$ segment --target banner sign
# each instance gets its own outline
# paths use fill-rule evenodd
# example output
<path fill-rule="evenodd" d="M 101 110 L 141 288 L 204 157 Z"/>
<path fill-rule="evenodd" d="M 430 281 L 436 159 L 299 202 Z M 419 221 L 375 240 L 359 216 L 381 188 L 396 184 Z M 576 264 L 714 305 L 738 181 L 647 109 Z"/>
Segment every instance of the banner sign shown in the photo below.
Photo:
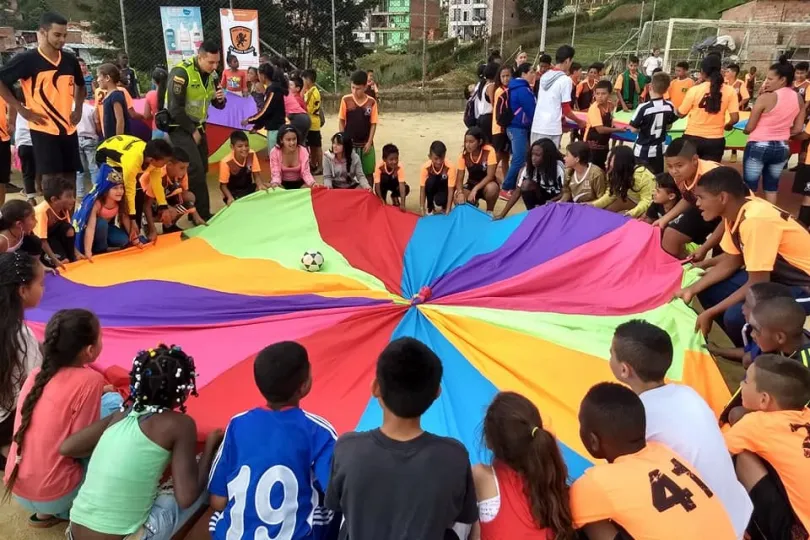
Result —
<path fill-rule="evenodd" d="M 200 7 L 161 7 L 160 10 L 168 70 L 172 68 L 182 61 L 195 56 L 203 40 L 203 34 Z"/>
<path fill-rule="evenodd" d="M 235 56 L 239 62 L 239 69 L 245 70 L 250 67 L 259 67 L 259 39 L 258 10 L 226 9 L 221 9 L 220 13 L 223 49 L 223 64 L 227 66 L 227 56 Z"/>

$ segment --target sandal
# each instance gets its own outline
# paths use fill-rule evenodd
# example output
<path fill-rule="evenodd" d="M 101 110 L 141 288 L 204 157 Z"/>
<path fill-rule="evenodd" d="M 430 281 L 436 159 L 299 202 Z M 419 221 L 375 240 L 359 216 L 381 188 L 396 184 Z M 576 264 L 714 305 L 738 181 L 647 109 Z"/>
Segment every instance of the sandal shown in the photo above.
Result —
<path fill-rule="evenodd" d="M 29 517 L 28 523 L 29 527 L 39 529 L 51 528 L 62 523 L 67 522 L 67 520 L 54 516 L 43 520 L 38 518 L 36 512 Z"/>

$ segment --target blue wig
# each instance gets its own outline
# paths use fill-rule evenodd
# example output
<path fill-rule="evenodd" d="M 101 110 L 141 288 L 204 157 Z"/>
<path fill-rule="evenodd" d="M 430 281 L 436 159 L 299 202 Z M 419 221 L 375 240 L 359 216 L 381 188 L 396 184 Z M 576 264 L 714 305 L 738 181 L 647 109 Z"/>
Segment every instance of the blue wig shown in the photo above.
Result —
<path fill-rule="evenodd" d="M 112 167 L 105 163 L 100 165 L 95 182 L 91 190 L 83 199 L 79 209 L 75 212 L 72 223 L 75 233 L 75 246 L 78 251 L 84 253 L 84 241 L 85 231 L 94 205 L 97 200 L 104 195 L 113 187 L 124 182 L 121 173 Z"/>

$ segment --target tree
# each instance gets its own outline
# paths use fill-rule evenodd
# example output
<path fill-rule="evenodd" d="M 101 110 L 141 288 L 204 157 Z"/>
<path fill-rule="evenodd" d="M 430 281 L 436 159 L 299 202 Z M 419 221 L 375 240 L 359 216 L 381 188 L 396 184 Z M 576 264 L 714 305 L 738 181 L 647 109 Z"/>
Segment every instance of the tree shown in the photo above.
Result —
<path fill-rule="evenodd" d="M 234 3 L 237 9 L 258 9 L 260 38 L 299 68 L 309 66 L 317 59 L 332 60 L 331 0 L 242 0 Z M 200 6 L 204 36 L 219 39 L 221 35 L 219 9 L 229 7 L 229 0 L 186 0 L 180 3 L 176 0 L 124 0 L 130 63 L 137 69 L 147 71 L 165 62 L 165 51 L 160 20 L 160 6 Z M 356 58 L 366 52 L 362 45 L 354 38 L 353 31 L 360 23 L 374 0 L 335 0 L 336 14 L 336 37 L 339 69 L 344 70 L 352 69 Z M 119 48 L 123 48 L 123 36 L 119 3 L 111 0 L 103 0 L 92 8 L 93 30 Z"/>
<path fill-rule="evenodd" d="M 541 22 L 542 20 L 543 8 L 544 0 L 517 0 L 517 7 L 523 18 L 529 19 L 534 22 Z M 565 0 L 548 0 L 548 16 L 550 17 L 562 9 L 565 4 Z"/>

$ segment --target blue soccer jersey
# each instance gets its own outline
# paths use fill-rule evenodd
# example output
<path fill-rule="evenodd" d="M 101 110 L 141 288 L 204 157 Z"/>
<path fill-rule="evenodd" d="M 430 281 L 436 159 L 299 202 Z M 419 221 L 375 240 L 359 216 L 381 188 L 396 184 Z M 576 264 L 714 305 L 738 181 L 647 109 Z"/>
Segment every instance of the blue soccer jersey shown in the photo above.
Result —
<path fill-rule="evenodd" d="M 265 408 L 255 408 L 232 418 L 226 430 L 224 439 L 212 466 L 208 488 L 210 495 L 227 498 L 227 506 L 212 522 L 212 537 L 216 540 L 268 539 L 279 540 L 297 540 L 318 536 L 318 528 L 328 526 L 332 518 L 332 513 L 319 505 L 319 494 L 325 492 L 330 473 L 333 450 L 337 435 L 330 422 L 296 407 L 275 411 Z"/>

